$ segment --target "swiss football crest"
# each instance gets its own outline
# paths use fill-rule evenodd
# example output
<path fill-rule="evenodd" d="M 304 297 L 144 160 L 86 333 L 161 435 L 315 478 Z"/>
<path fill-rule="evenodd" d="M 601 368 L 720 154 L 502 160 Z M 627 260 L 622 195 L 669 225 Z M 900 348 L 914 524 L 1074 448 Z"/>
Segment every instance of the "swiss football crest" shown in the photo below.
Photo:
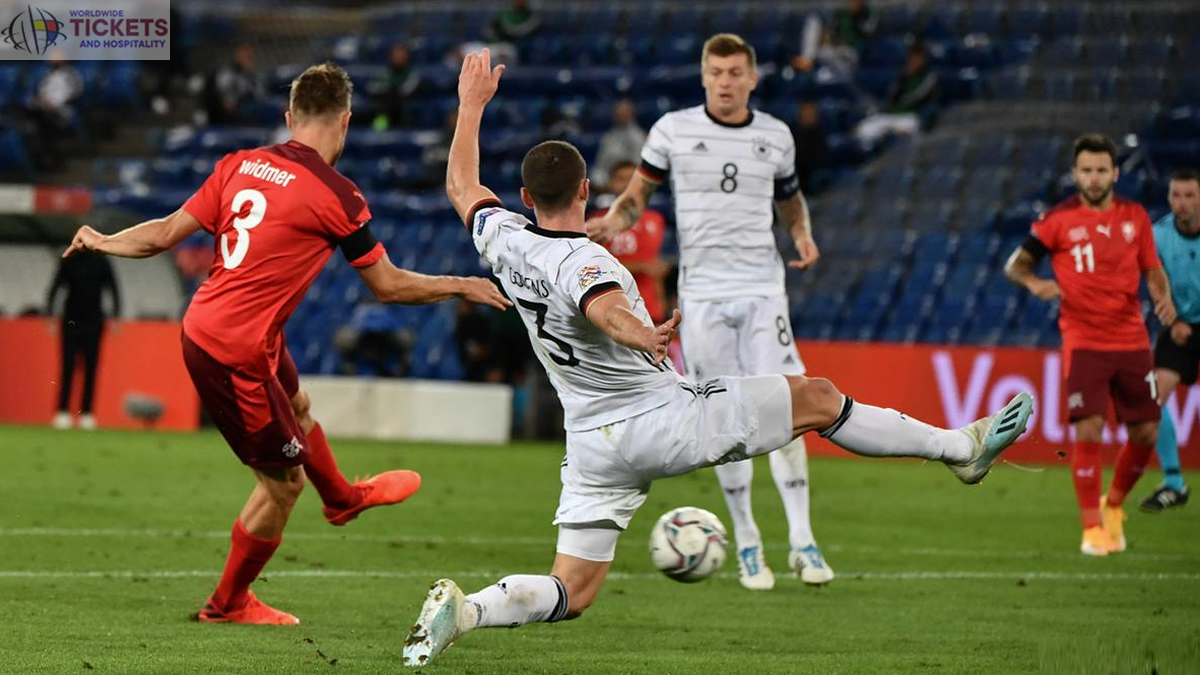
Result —
<path fill-rule="evenodd" d="M 1068 233 L 1068 237 L 1072 242 L 1076 242 L 1088 239 L 1088 231 L 1086 226 L 1080 226 L 1071 229 Z"/>
<path fill-rule="evenodd" d="M 1132 243 L 1136 235 L 1136 228 L 1133 222 L 1127 221 L 1122 223 L 1121 230 L 1123 236 L 1127 243 Z"/>

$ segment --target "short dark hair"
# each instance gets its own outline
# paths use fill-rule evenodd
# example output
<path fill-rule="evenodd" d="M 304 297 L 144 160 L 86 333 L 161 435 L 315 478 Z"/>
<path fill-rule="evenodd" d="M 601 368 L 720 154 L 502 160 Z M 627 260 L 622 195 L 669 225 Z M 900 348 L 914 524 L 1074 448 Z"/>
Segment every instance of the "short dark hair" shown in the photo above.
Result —
<path fill-rule="evenodd" d="M 289 108 L 293 115 L 317 116 L 348 111 L 350 107 L 353 85 L 346 71 L 335 64 L 327 62 L 322 64 L 310 66 L 291 82 Z"/>
<path fill-rule="evenodd" d="M 1179 181 L 1183 182 L 1190 181 L 1194 181 L 1200 184 L 1200 173 L 1195 169 L 1188 167 L 1180 167 L 1173 170 L 1170 176 L 1170 181 Z"/>
<path fill-rule="evenodd" d="M 1099 133 L 1088 133 L 1078 137 L 1073 144 L 1073 163 L 1077 161 L 1078 157 L 1082 152 L 1101 153 L 1107 153 L 1111 158 L 1114 166 L 1116 166 L 1118 157 L 1118 150 L 1115 142 L 1103 134 Z"/>
<path fill-rule="evenodd" d="M 586 177 L 586 163 L 580 153 L 572 144 L 563 141 L 553 140 L 535 145 L 524 157 L 521 168 L 523 186 L 529 192 L 536 207 L 544 213 L 549 214 L 560 212 L 568 208 L 574 201 L 580 185 Z"/>

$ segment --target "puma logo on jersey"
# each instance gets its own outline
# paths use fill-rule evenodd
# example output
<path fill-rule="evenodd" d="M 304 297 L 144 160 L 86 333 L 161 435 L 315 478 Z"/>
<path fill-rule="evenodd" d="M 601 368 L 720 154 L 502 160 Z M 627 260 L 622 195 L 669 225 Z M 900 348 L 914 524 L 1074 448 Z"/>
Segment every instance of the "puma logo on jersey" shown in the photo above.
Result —
<path fill-rule="evenodd" d="M 274 166 L 268 162 L 259 160 L 244 160 L 241 164 L 238 173 L 261 179 L 267 182 L 286 187 L 296 178 L 295 174 Z"/>
<path fill-rule="evenodd" d="M 1111 225 L 1096 225 L 1096 231 L 1111 239 Z"/>

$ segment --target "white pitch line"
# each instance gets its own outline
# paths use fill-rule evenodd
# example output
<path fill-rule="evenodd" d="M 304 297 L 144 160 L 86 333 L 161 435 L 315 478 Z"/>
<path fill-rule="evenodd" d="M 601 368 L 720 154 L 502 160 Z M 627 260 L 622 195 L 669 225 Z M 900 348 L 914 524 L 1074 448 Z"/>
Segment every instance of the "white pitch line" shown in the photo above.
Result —
<path fill-rule="evenodd" d="M 517 537 L 409 535 L 387 535 L 346 532 L 286 532 L 284 537 L 290 540 L 349 541 L 414 544 L 501 546 L 532 546 L 553 547 L 556 539 L 552 530 L 544 537 Z M 1063 559 L 1078 560 L 1080 556 L 1071 545 L 1068 550 L 977 549 L 967 548 L 909 547 L 893 547 L 835 544 L 823 547 L 826 552 L 892 556 L 896 555 L 942 557 L 985 557 L 1027 559 Z M 229 530 L 147 529 L 105 528 L 62 528 L 33 527 L 29 528 L 0 528 L 0 537 L 84 537 L 229 539 Z M 1200 556 L 1181 554 L 1159 554 L 1128 551 L 1121 554 L 1119 558 L 1161 562 L 1200 562 Z M 624 546 L 643 547 L 643 543 L 626 538 L 619 543 Z M 775 548 L 767 544 L 768 551 Z"/>
<path fill-rule="evenodd" d="M 999 580 L 1100 581 L 1176 581 L 1200 582 L 1200 573 L 1083 573 L 1042 571 L 1004 572 L 951 570 L 947 571 L 913 571 L 897 572 L 845 571 L 839 572 L 839 579 L 877 581 L 976 580 Z M 280 570 L 266 572 L 263 577 L 294 578 L 313 578 L 394 579 L 479 578 L 498 579 L 504 576 L 503 572 L 476 570 L 470 571 L 398 570 Z M 98 571 L 10 570 L 0 570 L 0 579 L 132 579 L 216 578 L 220 573 L 216 570 L 155 570 L 147 571 L 125 570 Z M 610 572 L 608 579 L 619 581 L 662 579 L 661 575 L 653 573 Z M 718 578 L 732 579 L 736 576 L 731 572 L 718 574 Z"/>

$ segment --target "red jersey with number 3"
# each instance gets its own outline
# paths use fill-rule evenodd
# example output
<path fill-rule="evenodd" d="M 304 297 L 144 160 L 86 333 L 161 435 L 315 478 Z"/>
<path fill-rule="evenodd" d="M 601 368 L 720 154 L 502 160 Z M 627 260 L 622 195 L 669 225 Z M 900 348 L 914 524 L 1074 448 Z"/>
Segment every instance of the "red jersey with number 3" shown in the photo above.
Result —
<path fill-rule="evenodd" d="M 1032 225 L 1032 235 L 1048 249 L 1054 275 L 1062 291 L 1059 323 L 1065 350 L 1086 349 L 1113 351 L 1149 349 L 1147 329 L 1141 313 L 1139 290 L 1142 272 L 1161 266 L 1155 247 L 1150 219 L 1142 206 L 1130 200 L 1114 197 L 1111 207 L 1103 212 L 1088 208 L 1077 195 L 1055 206 Z"/>
<path fill-rule="evenodd" d="M 357 233 L 360 240 L 370 233 L 358 231 L 371 219 L 366 201 L 355 185 L 322 159 L 315 149 L 292 140 L 284 144 L 234 152 L 221 159 L 208 179 L 183 207 L 214 236 L 215 253 L 209 277 L 196 292 L 184 317 L 183 329 L 190 339 L 223 364 L 264 380 L 274 375 L 283 346 L 282 328 L 338 244 Z M 356 268 L 373 264 L 385 254 L 381 244 L 358 248 L 351 262 Z"/>

